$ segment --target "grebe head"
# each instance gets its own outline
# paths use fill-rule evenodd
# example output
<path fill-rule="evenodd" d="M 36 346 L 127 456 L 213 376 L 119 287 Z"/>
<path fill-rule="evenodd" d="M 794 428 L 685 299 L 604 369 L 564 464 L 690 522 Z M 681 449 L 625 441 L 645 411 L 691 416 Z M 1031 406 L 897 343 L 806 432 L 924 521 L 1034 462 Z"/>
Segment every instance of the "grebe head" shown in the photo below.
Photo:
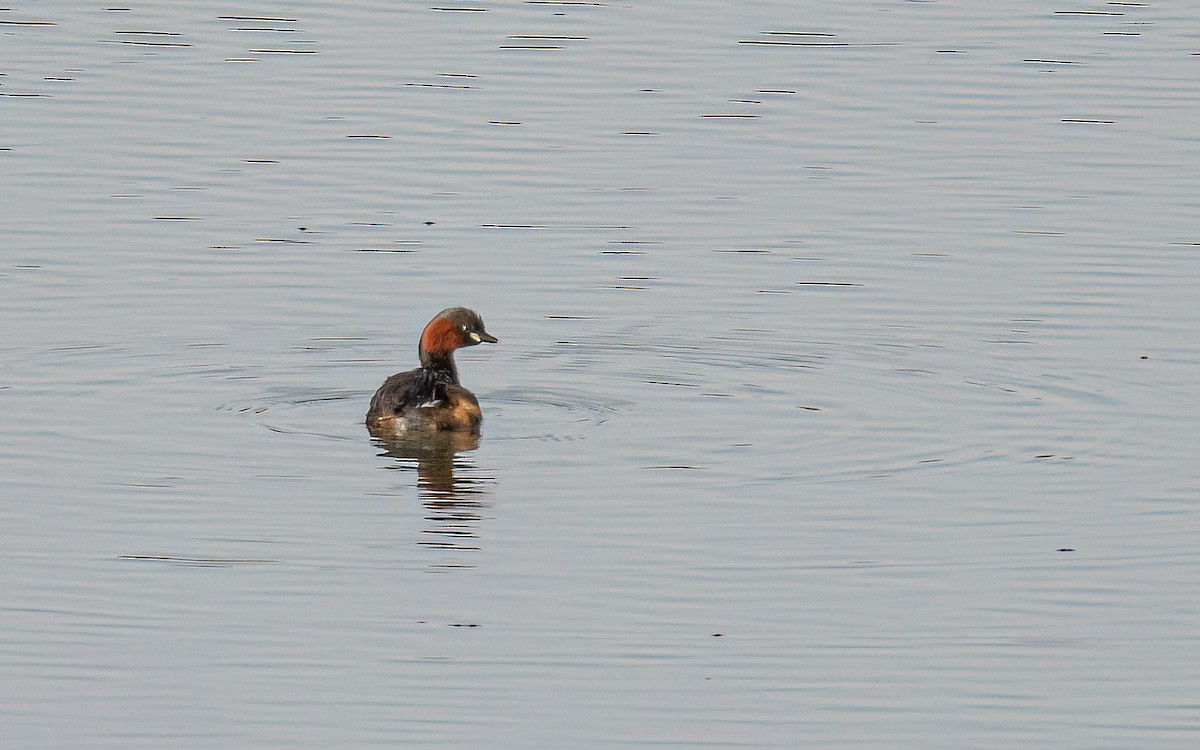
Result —
<path fill-rule="evenodd" d="M 498 339 L 487 332 L 480 316 L 472 310 L 462 307 L 451 307 L 437 314 L 426 326 L 421 336 L 419 348 L 422 364 L 428 364 L 430 358 L 449 355 L 456 349 L 483 343 L 498 343 Z"/>

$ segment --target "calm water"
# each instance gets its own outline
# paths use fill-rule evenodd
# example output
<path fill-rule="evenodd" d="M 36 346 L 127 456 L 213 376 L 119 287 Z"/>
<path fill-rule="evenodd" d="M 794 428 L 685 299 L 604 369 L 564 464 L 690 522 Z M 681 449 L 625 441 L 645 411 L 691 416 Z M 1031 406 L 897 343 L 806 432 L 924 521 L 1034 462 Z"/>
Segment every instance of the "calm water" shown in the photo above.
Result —
<path fill-rule="evenodd" d="M 1186 748 L 1200 743 L 1200 461 L 1200 344 L 1200 7 L 1190 3 L 456 2 L 253 4 L 235 12 L 199 2 L 120 7 L 33 3 L 0 10 L 0 567 L 0 725 L 11 748 L 311 747 Z M 477 308 L 502 343 L 463 351 L 458 365 L 486 411 L 484 438 L 471 450 L 375 444 L 360 423 L 368 397 L 387 374 L 414 366 L 417 334 L 433 313 L 455 303 Z"/>

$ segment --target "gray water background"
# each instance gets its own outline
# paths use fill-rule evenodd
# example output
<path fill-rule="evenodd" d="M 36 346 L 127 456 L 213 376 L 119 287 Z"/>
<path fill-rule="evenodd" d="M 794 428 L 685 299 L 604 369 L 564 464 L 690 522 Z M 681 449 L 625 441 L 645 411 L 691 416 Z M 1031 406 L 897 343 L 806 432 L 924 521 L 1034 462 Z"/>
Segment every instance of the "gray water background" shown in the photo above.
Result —
<path fill-rule="evenodd" d="M 1200 464 L 1197 460 L 1200 295 L 1200 6 L 1187 2 L 455 2 L 449 3 L 22 3 L 0 11 L 0 716 L 6 747 L 979 748 L 1188 748 L 1200 744 Z M 456 303 L 476 308 L 502 343 L 461 352 L 458 366 L 486 414 L 479 448 L 436 462 L 371 442 L 360 421 L 370 394 L 387 374 L 414 366 L 417 334 L 434 312 Z"/>

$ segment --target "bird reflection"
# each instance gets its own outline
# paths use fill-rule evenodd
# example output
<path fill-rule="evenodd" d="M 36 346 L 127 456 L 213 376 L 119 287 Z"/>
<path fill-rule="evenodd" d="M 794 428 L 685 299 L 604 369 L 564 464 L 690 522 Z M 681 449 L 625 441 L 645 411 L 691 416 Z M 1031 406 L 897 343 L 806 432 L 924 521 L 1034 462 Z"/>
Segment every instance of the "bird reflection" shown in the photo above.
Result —
<path fill-rule="evenodd" d="M 479 442 L 478 434 L 455 431 L 409 434 L 372 430 L 372 434 L 386 450 L 381 455 L 398 459 L 404 468 L 415 468 L 418 476 L 418 492 L 426 511 L 425 519 L 432 525 L 423 530 L 425 537 L 420 543 L 428 548 L 462 552 L 480 549 L 478 528 L 487 507 L 485 484 L 490 480 L 475 473 L 475 464 L 468 458 L 459 454 L 477 449 Z M 455 563 L 439 567 L 474 567 L 468 564 Z"/>

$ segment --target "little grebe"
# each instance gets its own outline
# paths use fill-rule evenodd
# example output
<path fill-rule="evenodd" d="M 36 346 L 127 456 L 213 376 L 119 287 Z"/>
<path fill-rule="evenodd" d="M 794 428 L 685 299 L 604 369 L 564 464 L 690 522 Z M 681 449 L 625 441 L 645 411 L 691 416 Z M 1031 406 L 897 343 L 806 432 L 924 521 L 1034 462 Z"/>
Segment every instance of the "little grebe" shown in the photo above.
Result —
<path fill-rule="evenodd" d="M 417 429 L 479 432 L 482 415 L 477 399 L 470 391 L 461 386 L 453 355 L 454 350 L 484 342 L 497 343 L 498 339 L 488 333 L 480 316 L 468 308 L 454 307 L 439 312 L 423 330 L 419 344 L 420 367 L 388 377 L 372 398 L 365 421 L 372 432 L 394 433 Z"/>

